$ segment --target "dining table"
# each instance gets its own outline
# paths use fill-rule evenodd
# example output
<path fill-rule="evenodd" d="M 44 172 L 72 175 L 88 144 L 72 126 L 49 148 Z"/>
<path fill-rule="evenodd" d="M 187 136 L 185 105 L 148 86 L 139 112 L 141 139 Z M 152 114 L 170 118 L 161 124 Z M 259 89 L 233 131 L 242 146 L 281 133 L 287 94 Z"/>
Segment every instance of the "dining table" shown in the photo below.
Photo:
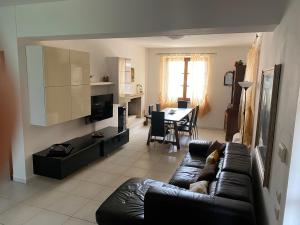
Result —
<path fill-rule="evenodd" d="M 164 121 L 165 119 L 166 123 L 172 123 L 173 125 L 174 130 L 175 142 L 171 141 L 168 141 L 168 142 L 176 145 L 178 150 L 179 148 L 180 150 L 180 144 L 178 128 L 178 123 L 188 116 L 191 112 L 192 112 L 193 108 L 165 108 L 161 110 L 161 112 L 165 112 L 165 116 Z M 147 145 L 149 145 L 151 141 L 151 128 L 150 126 L 148 136 Z M 151 115 L 147 115 L 144 117 L 151 120 Z"/>

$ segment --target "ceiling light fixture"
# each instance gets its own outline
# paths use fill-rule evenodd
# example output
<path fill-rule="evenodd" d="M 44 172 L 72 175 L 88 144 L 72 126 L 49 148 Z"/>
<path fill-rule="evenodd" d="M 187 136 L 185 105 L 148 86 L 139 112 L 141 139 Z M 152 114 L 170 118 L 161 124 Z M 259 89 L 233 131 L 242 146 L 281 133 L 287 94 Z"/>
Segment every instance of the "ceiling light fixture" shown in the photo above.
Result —
<path fill-rule="evenodd" d="M 168 35 L 167 37 L 173 40 L 176 40 L 181 39 L 185 36 L 183 35 Z"/>

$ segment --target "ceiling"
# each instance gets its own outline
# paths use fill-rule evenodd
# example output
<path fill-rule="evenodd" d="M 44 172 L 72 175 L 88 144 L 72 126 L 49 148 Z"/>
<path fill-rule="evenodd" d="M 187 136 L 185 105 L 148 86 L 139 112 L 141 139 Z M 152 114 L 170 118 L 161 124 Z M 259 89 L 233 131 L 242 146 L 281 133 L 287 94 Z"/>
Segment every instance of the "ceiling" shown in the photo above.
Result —
<path fill-rule="evenodd" d="M 52 2 L 59 1 L 64 1 L 62 0 L 0 0 L 0 7 L 4 6 L 15 5 L 29 4 L 36 3 Z"/>
<path fill-rule="evenodd" d="M 133 42 L 143 47 L 152 48 L 161 48 L 184 47 L 207 47 L 230 46 L 240 46 L 251 45 L 255 39 L 256 33 L 236 33 L 234 34 L 220 34 L 198 35 L 189 35 L 183 36 L 178 39 L 173 39 L 169 37 L 165 36 L 149 37 L 128 38 L 124 39 Z"/>

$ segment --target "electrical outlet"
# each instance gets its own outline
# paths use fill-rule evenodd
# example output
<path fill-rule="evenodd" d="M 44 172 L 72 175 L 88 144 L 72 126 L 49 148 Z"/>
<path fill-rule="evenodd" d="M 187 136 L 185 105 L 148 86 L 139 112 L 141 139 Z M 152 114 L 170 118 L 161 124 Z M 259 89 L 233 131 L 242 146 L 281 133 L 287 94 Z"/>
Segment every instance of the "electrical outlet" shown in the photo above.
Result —
<path fill-rule="evenodd" d="M 280 208 L 277 207 L 273 210 L 275 210 L 275 216 L 276 220 L 279 220 L 280 214 Z"/>

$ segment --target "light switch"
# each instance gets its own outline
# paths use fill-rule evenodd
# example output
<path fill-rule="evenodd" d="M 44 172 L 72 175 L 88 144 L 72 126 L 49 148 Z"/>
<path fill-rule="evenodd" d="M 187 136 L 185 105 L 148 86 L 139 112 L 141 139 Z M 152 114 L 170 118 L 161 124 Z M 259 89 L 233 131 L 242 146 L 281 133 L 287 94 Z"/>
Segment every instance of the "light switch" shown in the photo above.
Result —
<path fill-rule="evenodd" d="M 287 161 L 287 153 L 288 151 L 286 147 L 283 143 L 279 143 L 279 148 L 278 152 L 279 158 L 280 158 L 282 163 L 286 163 Z"/>

